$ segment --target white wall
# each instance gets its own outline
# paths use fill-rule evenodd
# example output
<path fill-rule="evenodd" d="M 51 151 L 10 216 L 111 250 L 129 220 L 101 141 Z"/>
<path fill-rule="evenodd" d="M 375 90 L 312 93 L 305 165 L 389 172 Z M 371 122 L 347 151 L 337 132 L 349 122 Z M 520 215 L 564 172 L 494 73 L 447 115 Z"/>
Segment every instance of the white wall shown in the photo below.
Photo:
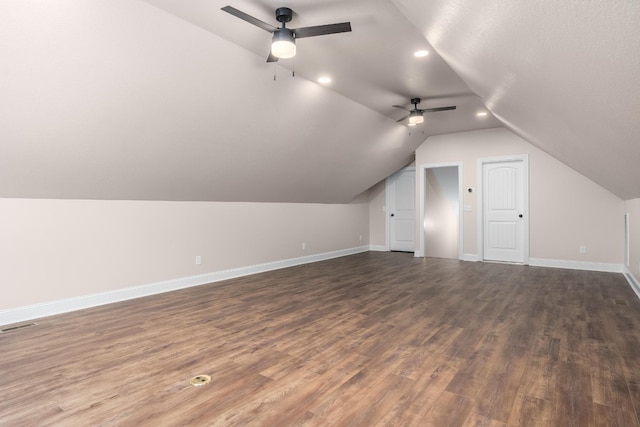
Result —
<path fill-rule="evenodd" d="M 589 263 L 623 264 L 623 227 L 624 201 L 504 128 L 493 129 L 429 137 L 416 151 L 416 165 L 459 161 L 463 162 L 463 174 L 464 188 L 471 187 L 477 188 L 477 162 L 479 158 L 521 154 L 529 155 L 530 197 L 530 258 L 575 261 Z M 472 212 L 464 212 L 464 254 L 478 255 L 477 191 L 472 194 L 465 192 L 463 203 L 472 207 Z M 587 246 L 587 254 L 579 254 L 579 245 Z"/>
<path fill-rule="evenodd" d="M 350 204 L 330 204 L 249 203 L 116 201 L 21 199 L 0 199 L 0 282 L 3 286 L 0 311 L 19 307 L 128 288 L 169 280 L 316 254 L 368 246 L 369 218 L 367 199 L 363 197 Z M 202 255 L 202 265 L 195 265 L 195 255 Z"/>

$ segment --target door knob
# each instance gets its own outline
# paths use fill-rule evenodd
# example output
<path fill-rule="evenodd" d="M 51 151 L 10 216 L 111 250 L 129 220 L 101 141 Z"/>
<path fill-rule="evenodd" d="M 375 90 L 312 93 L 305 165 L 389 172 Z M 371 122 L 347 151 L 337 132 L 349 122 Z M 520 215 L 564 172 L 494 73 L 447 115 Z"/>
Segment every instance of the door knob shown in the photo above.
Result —
<path fill-rule="evenodd" d="M 393 217 L 394 217 L 394 213 L 391 213 L 390 216 Z"/>
<path fill-rule="evenodd" d="M 519 218 L 523 218 L 523 214 L 519 214 L 518 216 Z"/>

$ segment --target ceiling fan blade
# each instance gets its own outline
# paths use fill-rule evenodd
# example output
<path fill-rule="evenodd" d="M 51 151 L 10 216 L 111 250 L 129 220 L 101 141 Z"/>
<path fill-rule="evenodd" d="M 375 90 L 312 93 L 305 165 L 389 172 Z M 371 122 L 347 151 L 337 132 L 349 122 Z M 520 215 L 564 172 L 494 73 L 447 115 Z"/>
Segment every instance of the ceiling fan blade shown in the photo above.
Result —
<path fill-rule="evenodd" d="M 403 106 L 397 105 L 392 105 L 392 107 L 399 108 L 407 111 L 411 111 L 411 110 Z"/>
<path fill-rule="evenodd" d="M 280 59 L 279 58 L 275 56 L 270 52 L 267 59 L 266 63 L 276 62 Z"/>
<path fill-rule="evenodd" d="M 251 24 L 263 29 L 264 30 L 272 33 L 276 31 L 277 28 L 256 18 L 230 6 L 225 6 L 220 9 L 224 11 Z"/>
<path fill-rule="evenodd" d="M 429 113 L 430 112 L 434 112 L 451 110 L 455 110 L 456 108 L 456 106 L 450 106 L 446 107 L 440 107 L 424 109 L 418 110 L 424 113 L 425 112 Z"/>
<path fill-rule="evenodd" d="M 302 38 L 309 37 L 332 34 L 346 32 L 351 32 L 351 26 L 350 22 L 344 22 L 342 23 L 331 24 L 325 25 L 315 26 L 298 28 L 293 30 L 296 38 Z"/>
<path fill-rule="evenodd" d="M 396 121 L 397 122 L 401 122 L 408 118 L 410 116 L 408 115 L 407 115 L 402 118 Z"/>

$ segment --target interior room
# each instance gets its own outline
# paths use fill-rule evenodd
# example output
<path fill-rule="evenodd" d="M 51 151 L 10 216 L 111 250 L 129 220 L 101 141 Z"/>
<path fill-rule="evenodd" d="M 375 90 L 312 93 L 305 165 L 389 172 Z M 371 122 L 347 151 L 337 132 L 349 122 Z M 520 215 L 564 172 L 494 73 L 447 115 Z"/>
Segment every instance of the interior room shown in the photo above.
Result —
<path fill-rule="evenodd" d="M 271 0 L 9 0 L 0 2 L 0 276 L 0 425 L 157 425 L 640 426 L 640 53 L 639 2 L 414 0 L 279 1 Z"/>

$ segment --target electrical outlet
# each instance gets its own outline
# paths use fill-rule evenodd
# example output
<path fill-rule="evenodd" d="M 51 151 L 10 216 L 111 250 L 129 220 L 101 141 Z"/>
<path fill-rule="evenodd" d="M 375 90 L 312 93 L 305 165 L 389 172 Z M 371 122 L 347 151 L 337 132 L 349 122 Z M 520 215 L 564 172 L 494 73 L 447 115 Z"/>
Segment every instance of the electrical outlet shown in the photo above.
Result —
<path fill-rule="evenodd" d="M 359 238 L 360 241 L 362 241 L 362 235 L 360 235 Z"/>
<path fill-rule="evenodd" d="M 196 265 L 201 265 L 202 263 L 202 258 L 201 256 L 197 256 L 196 255 L 195 260 Z"/>
<path fill-rule="evenodd" d="M 579 253 L 584 254 L 588 253 L 587 252 L 587 247 L 583 245 L 582 244 L 579 248 Z"/>
<path fill-rule="evenodd" d="M 302 245 L 302 250 L 305 250 L 306 248 L 306 242 L 303 242 Z"/>

